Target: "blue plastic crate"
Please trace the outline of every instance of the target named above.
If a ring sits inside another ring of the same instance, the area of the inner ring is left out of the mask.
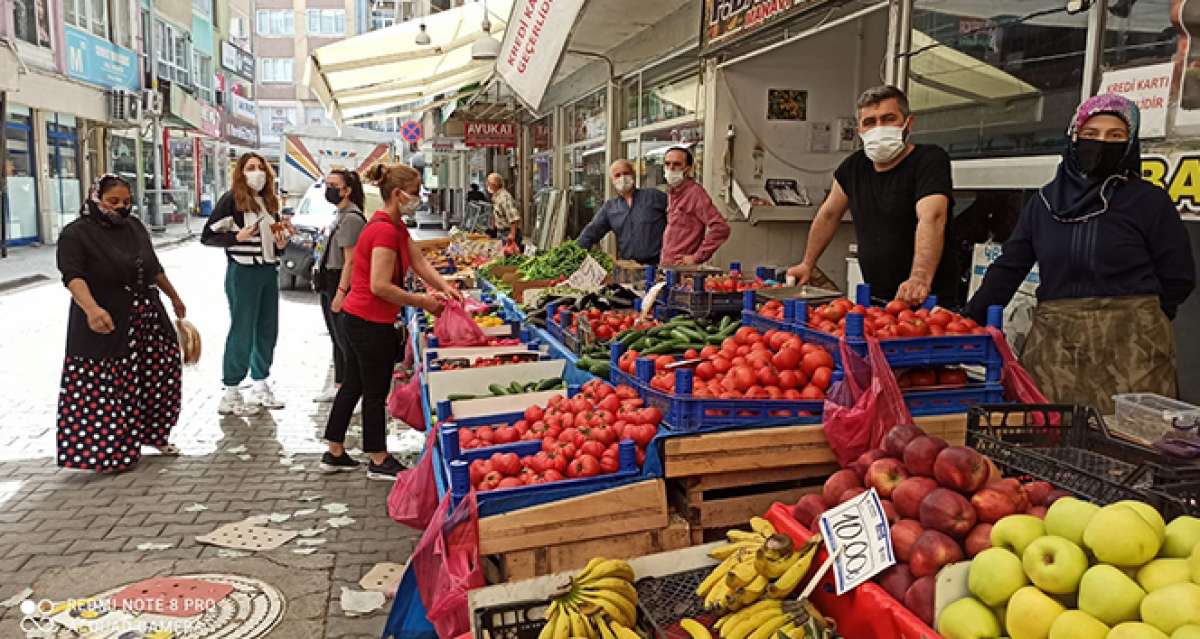
[[[903,392],[904,399],[911,415],[916,416],[939,415],[968,412],[974,405],[1000,403],[1004,402],[1004,390],[1002,384],[995,382],[986,382],[979,384],[971,384],[962,388],[927,390],[912,390]]]
[[[579,360],[579,356],[572,352],[560,341],[556,339],[546,330],[530,326],[530,330],[538,342],[547,344],[549,356],[553,359],[565,359],[568,364],[564,373],[564,379],[568,385],[576,385],[581,386],[596,377],[587,371],[579,369],[576,365]]]

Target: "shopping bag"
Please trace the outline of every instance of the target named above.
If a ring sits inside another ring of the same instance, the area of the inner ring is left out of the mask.
[[[442,314],[435,320],[434,333],[441,347],[464,346],[478,346],[487,345],[488,339],[482,330],[474,321],[457,300],[446,300]]]
[[[879,447],[887,433],[896,425],[913,423],[900,389],[878,341],[867,337],[868,355],[866,361],[850,349],[844,339],[840,343],[841,360],[845,377],[831,388],[825,402],[823,419],[825,436],[840,465],[846,467],[867,450]]]
[[[426,610],[426,616],[442,639],[448,639],[469,631],[470,625],[467,602],[467,591],[486,585],[479,554],[478,512],[475,493],[471,492],[452,510],[452,497],[449,492],[444,496],[413,553],[409,566],[416,572],[418,590]]]
[[[428,436],[425,449],[416,466],[398,473],[387,499],[387,505],[389,516],[399,523],[418,530],[426,529],[438,507],[437,490],[434,473],[432,448],[436,437]]]
[[[404,373],[395,373],[396,382],[388,396],[387,405],[389,416],[402,421],[411,428],[424,432],[426,428],[426,419],[422,405],[419,369],[408,376]]]
[[[1002,374],[1001,381],[1005,391],[1005,398],[1009,401],[1028,404],[1044,404],[1049,403],[1047,399],[1013,353],[1004,335],[998,328],[990,326],[986,328],[991,335],[1002,360]]]

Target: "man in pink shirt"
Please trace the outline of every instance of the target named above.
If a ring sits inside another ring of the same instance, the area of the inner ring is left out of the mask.
[[[691,265],[705,263],[730,236],[730,228],[702,186],[692,179],[694,159],[690,150],[680,147],[673,147],[664,155],[664,169],[666,180],[670,189],[668,193],[668,219],[663,241],[660,263],[664,265],[682,264]]]

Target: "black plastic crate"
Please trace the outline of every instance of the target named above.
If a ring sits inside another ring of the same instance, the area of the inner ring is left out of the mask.
[[[1161,511],[1164,517],[1168,521],[1178,516],[1187,515],[1200,518],[1200,480],[1159,486],[1151,490],[1159,497],[1163,504]]]
[[[537,639],[546,622],[544,615],[549,607],[550,601],[543,600],[517,603],[491,608],[485,611],[475,611],[475,626],[478,631],[476,636],[482,639]]]
[[[1159,468],[1155,476],[1156,484],[1200,481],[1200,459],[1182,459],[1170,456],[1151,446],[1147,446],[1122,438],[1119,434],[1109,430],[1098,410],[1089,407],[1084,409],[1082,418],[1086,421],[1090,438],[1090,448],[1132,463],[1151,462]]]
[[[710,625],[717,619],[704,610],[703,600],[695,595],[696,588],[713,569],[714,565],[661,577],[645,578],[637,581],[635,585],[639,596],[638,606],[643,624],[658,639],[683,639],[690,635],[678,627],[678,622],[686,618],[693,618]]]

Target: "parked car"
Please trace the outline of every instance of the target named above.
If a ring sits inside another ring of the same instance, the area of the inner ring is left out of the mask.
[[[291,215],[291,222],[298,232],[290,240],[282,255],[279,273],[280,288],[285,290],[310,287],[311,275],[316,259],[316,248],[325,241],[325,236],[336,216],[337,207],[324,200],[325,185],[322,180],[309,187]],[[365,205],[364,215],[369,220],[373,213],[384,207],[378,188],[373,185],[364,185]]]

